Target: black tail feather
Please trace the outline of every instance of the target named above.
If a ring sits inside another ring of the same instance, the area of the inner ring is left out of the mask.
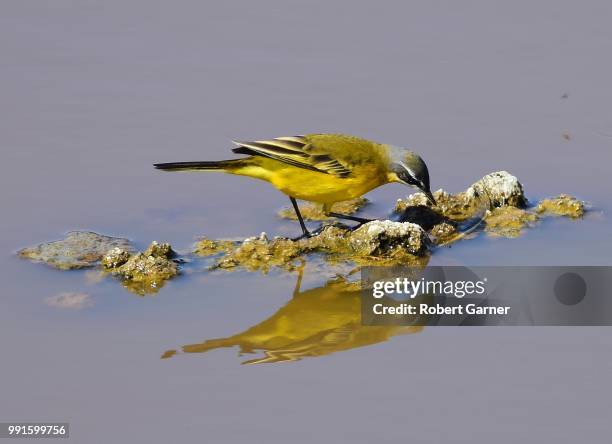
[[[211,161],[178,162],[166,163],[153,164],[156,169],[170,171],[209,170],[224,170],[238,165],[236,164],[243,161],[243,159],[231,159],[233,160]]]

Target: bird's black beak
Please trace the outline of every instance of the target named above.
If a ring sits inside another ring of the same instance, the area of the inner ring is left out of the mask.
[[[434,206],[438,205],[431,191],[427,190],[422,190],[422,191],[426,196],[429,202]]]

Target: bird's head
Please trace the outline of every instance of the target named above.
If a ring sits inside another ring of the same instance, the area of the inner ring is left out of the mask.
[[[407,149],[389,146],[389,178],[391,182],[397,182],[416,187],[425,194],[428,200],[434,205],[437,204],[430,190],[430,184],[428,168],[422,158],[417,154]]]

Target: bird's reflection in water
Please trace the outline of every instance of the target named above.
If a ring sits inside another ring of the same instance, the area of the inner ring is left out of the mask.
[[[316,357],[382,342],[396,335],[420,332],[422,328],[417,326],[361,326],[360,282],[349,282],[342,277],[329,281],[322,287],[301,291],[302,272],[300,272],[292,298],[272,316],[242,332],[230,337],[207,340],[201,343],[186,345],[181,348],[183,353],[203,353],[214,349],[237,346],[242,354],[262,352],[264,356],[259,358],[247,360],[243,364],[270,363],[299,360],[306,357]],[[174,349],[163,354],[161,358],[168,358],[177,354]]]

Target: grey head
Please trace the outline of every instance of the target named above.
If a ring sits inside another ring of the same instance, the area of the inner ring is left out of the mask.
[[[389,167],[391,181],[398,182],[417,188],[426,195],[428,200],[434,205],[437,205],[430,189],[430,182],[428,169],[422,158],[417,154],[409,149],[393,146],[389,146],[389,158],[390,162]]]

